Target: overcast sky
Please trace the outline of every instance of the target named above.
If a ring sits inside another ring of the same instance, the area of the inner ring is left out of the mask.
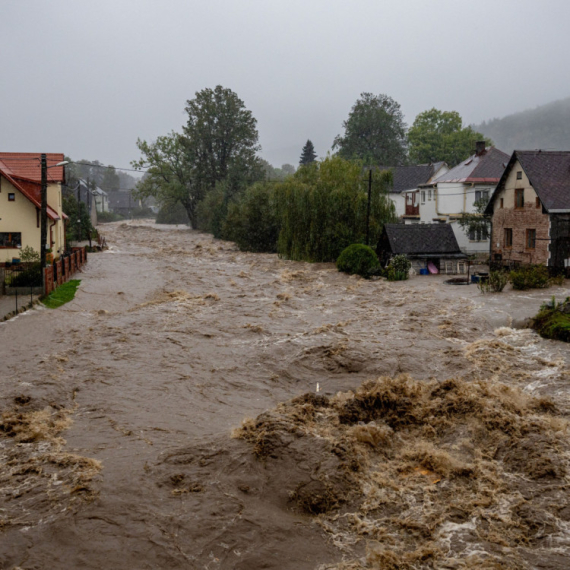
[[[325,156],[360,92],[386,93],[400,103],[409,125],[419,112],[433,107],[460,112],[466,123],[475,123],[570,96],[570,74],[566,66],[570,47],[570,0],[387,0],[1,0],[0,25],[1,54],[0,151],[64,152],[75,159],[84,158],[124,167],[138,157],[136,138],[151,139],[183,126],[185,101],[201,89],[219,84],[236,92],[257,119],[263,156],[277,167],[286,162],[297,165],[302,146],[310,137],[319,155]]]

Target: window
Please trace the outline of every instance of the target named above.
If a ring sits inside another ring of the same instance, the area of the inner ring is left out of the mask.
[[[21,233],[11,232],[0,232],[0,247],[5,248],[21,248]]]
[[[428,200],[431,201],[432,197],[432,191],[430,188],[428,191]]]
[[[425,192],[423,189],[421,192],[421,202],[424,203],[425,203]]]
[[[504,205],[504,200],[502,197],[500,200],[500,208],[503,209]]]
[[[526,232],[526,248],[529,249],[535,249],[536,235],[536,230],[534,229],[527,229]]]
[[[524,189],[516,189],[515,192],[515,208],[520,209],[524,208]]]
[[[518,180],[522,180],[522,171],[517,171],[517,174],[516,179]]]
[[[513,233],[512,228],[505,228],[504,231],[504,247],[507,248],[511,248],[512,246]]]
[[[472,241],[484,241],[488,239],[488,236],[487,231],[484,227],[479,229],[475,229],[470,231],[469,235],[469,239]]]
[[[540,200],[537,196],[536,198],[536,208],[540,208],[541,205]]]
[[[15,201],[15,193],[8,193],[8,200],[11,201]]]
[[[478,202],[482,200],[488,200],[489,196],[489,192],[488,190],[484,190],[482,191],[475,191],[475,202]]]

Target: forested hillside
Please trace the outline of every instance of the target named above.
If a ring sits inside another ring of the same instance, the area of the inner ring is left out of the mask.
[[[476,130],[493,140],[498,148],[509,153],[514,150],[531,149],[570,150],[570,97],[565,99],[557,101],[498,119],[487,121],[473,127]]]

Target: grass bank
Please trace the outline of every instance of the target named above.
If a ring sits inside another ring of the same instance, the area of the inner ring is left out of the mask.
[[[47,298],[43,300],[43,304],[48,308],[53,309],[57,308],[67,303],[73,299],[82,280],[70,280],[60,286],[50,294]]]

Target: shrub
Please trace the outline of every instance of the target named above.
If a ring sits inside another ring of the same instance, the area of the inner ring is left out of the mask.
[[[532,328],[538,332],[542,337],[552,339],[570,342],[570,299],[567,298],[564,302],[557,304],[554,296],[551,302],[543,304],[539,312],[533,320],[532,324]]]
[[[119,214],[114,212],[107,211],[103,212],[97,212],[97,223],[104,223],[118,221],[125,219]]]
[[[135,219],[150,218],[155,218],[156,215],[151,208],[147,206],[141,207],[136,207],[131,210],[130,214],[131,218]]]
[[[223,228],[228,210],[228,202],[223,185],[219,185],[215,189],[208,192],[203,200],[198,204],[196,212],[197,222],[197,228],[212,234],[217,238],[226,238],[223,234]]]
[[[400,254],[392,257],[389,263],[389,268],[392,268],[394,272],[401,273],[405,273],[408,275],[411,268],[411,262],[405,254]]]
[[[509,274],[504,271],[490,271],[489,275],[487,279],[481,279],[478,284],[478,288],[482,293],[495,292],[502,292],[504,288],[509,281]]]
[[[12,287],[37,287],[42,286],[42,278],[40,261],[29,264],[24,270],[17,273],[12,277],[10,279],[8,285]]]
[[[26,246],[20,250],[20,258],[23,263],[31,263],[40,261],[40,253],[35,250],[30,246]]]
[[[256,252],[266,252],[273,253],[277,251],[277,243],[279,232],[279,226],[275,203],[275,199],[272,185],[267,183],[257,183],[245,191],[238,201],[230,204],[222,232],[225,238],[235,241],[241,250]]]
[[[160,224],[189,224],[189,219],[185,208],[178,202],[174,203],[163,204],[156,217],[155,223]]]
[[[549,286],[550,282],[549,272],[547,267],[543,265],[524,265],[510,272],[510,279],[515,290],[524,290],[536,288],[545,288]]]
[[[378,258],[373,249],[368,246],[361,244],[352,244],[343,250],[339,256],[336,263],[338,270],[351,274],[357,274],[367,278],[371,272],[380,266]]]

